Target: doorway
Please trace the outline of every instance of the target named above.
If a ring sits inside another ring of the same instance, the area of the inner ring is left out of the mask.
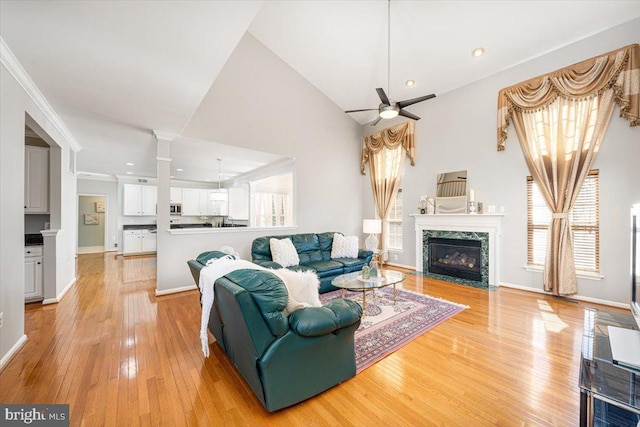
[[[107,197],[103,195],[78,195],[78,215],[77,254],[100,253],[105,252],[107,211]]]

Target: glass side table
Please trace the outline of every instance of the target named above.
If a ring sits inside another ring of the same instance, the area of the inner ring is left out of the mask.
[[[620,367],[612,362],[608,331],[608,326],[614,326],[633,329],[638,329],[632,315],[599,309],[585,309],[579,382],[580,392],[580,426],[638,426],[640,419],[640,373]]]

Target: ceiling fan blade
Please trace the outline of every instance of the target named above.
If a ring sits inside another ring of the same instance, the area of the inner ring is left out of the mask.
[[[402,116],[413,119],[414,120],[420,120],[420,117],[417,116],[402,109],[400,109],[398,113],[401,117]]]
[[[397,105],[401,108],[415,104],[435,97],[435,94],[431,94],[429,95],[428,95],[411,99],[397,102]]]
[[[345,113],[351,113],[367,111],[378,111],[377,107],[376,109],[367,109],[349,110],[345,111]]]
[[[378,116],[371,124],[371,126],[374,126],[378,124],[382,119],[382,117]]]
[[[390,105],[390,103],[389,99],[384,91],[384,89],[382,88],[376,88],[378,95],[383,104]]]

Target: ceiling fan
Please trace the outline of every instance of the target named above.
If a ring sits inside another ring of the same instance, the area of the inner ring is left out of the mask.
[[[415,120],[419,120],[421,118],[403,109],[406,107],[435,97],[435,94],[432,94],[406,100],[392,103],[383,88],[376,88],[376,91],[381,101],[377,109],[368,109],[348,110],[344,113],[351,113],[367,111],[373,111],[377,110],[379,115],[371,124],[371,126],[377,125],[380,120],[393,118],[399,115]],[[390,94],[390,45],[391,41],[390,20],[390,0],[388,0],[388,39],[387,74],[388,80],[387,85],[387,89]]]

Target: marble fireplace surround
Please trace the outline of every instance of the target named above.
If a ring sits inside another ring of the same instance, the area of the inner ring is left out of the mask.
[[[415,221],[416,263],[416,271],[421,273],[425,271],[424,256],[426,242],[424,238],[426,230],[428,235],[437,234],[432,237],[438,237],[444,232],[481,233],[487,233],[480,240],[488,240],[488,268],[483,270],[488,271],[487,283],[478,283],[479,287],[499,287],[499,272],[501,224],[504,214],[437,214],[431,215],[411,214]],[[439,233],[431,233],[435,231]]]

